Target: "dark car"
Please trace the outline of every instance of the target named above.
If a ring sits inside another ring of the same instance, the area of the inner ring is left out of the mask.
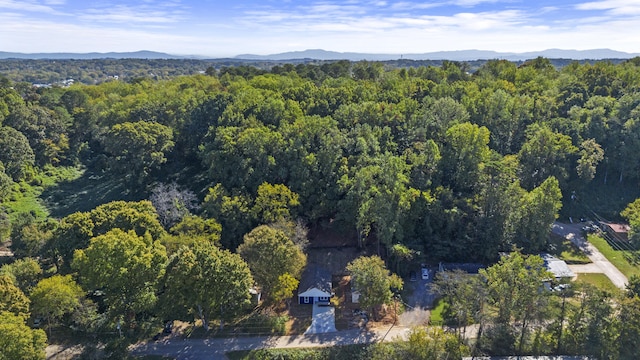
[[[412,282],[418,281],[417,280],[417,273],[415,271],[411,271],[409,276],[409,280]]]

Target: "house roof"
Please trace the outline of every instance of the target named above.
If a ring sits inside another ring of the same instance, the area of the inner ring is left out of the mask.
[[[298,291],[299,296],[330,296],[331,292],[331,284],[332,274],[325,268],[309,263],[303,272]],[[323,295],[306,295],[311,289],[316,289],[323,293]]]
[[[316,288],[312,288],[303,292],[299,292],[298,296],[301,297],[330,297],[331,293],[330,292],[326,292]]]
[[[603,223],[605,222],[601,223],[607,226],[613,231],[616,233],[628,233],[630,229],[630,227],[628,224],[610,223]]]
[[[571,278],[575,276],[573,272],[568,266],[565,261],[559,259],[547,253],[540,254],[540,255],[544,261],[544,264],[548,271],[549,271],[553,274],[555,278]]]

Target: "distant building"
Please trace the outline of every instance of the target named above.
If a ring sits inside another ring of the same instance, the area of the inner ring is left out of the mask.
[[[628,233],[630,230],[630,226],[627,224],[614,223],[600,222],[602,230],[621,240],[628,241]]]

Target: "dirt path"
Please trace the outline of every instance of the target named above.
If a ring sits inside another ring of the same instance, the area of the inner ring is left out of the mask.
[[[130,348],[131,355],[161,355],[172,356],[179,360],[203,360],[207,359],[220,360],[226,359],[225,353],[232,351],[270,348],[328,347],[329,346],[372,343],[382,341],[389,341],[399,337],[405,338],[411,328],[395,326],[391,327],[365,331],[361,330],[349,330],[323,334],[271,337],[247,337],[200,339],[191,339],[171,338],[161,341],[136,344]]]
[[[624,289],[628,281],[625,275],[620,272],[615,266],[608,261],[604,255],[598,251],[596,247],[591,244],[583,237],[580,224],[566,224],[558,222],[554,222],[552,229],[553,233],[563,236],[568,239],[582,250],[589,258],[601,271],[599,271],[607,276],[611,280],[613,284],[619,288]],[[594,270],[592,266],[588,270]]]

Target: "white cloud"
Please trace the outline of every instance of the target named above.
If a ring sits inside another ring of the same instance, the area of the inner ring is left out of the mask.
[[[603,0],[601,1],[595,1],[578,4],[574,7],[579,10],[604,10],[608,13],[612,15],[621,15],[623,16],[640,15],[640,2],[636,0]]]
[[[45,13],[52,14],[63,14],[48,5],[58,5],[61,4],[55,1],[53,3],[45,1],[45,6],[36,1],[21,0],[17,1],[13,0],[0,0],[0,9],[7,9],[20,11],[33,12]]]

